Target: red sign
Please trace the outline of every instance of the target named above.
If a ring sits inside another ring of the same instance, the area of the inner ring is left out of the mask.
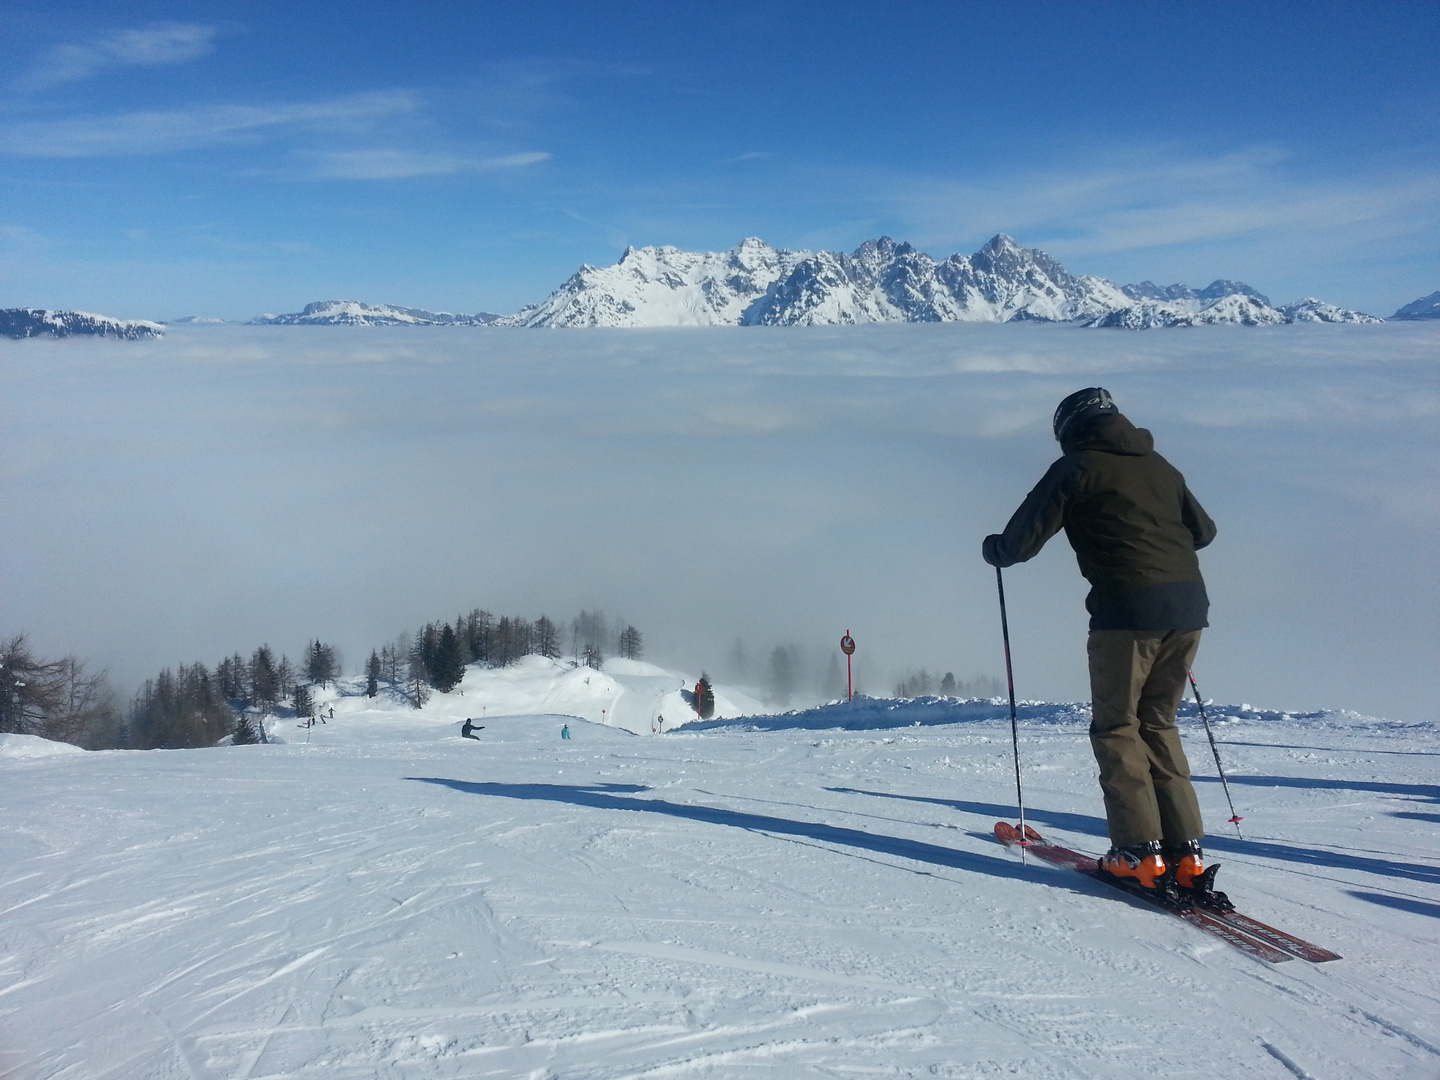
[[[840,645],[841,651],[848,656],[854,653],[856,648],[854,639],[847,633],[841,640]]]

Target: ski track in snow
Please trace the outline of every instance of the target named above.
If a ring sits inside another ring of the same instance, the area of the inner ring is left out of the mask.
[[[1247,912],[1339,950],[1347,959],[1326,965],[1260,963],[1176,920],[1132,904],[1078,875],[1020,859],[990,838],[993,821],[1014,815],[1008,720],[937,721],[937,703],[902,704],[872,729],[820,729],[815,715],[639,736],[571,717],[572,741],[559,741],[560,716],[489,716],[481,743],[459,739],[450,720],[463,703],[438,695],[422,714],[339,695],[334,722],[311,731],[309,743],[188,751],[0,755],[0,1074],[8,1080],[271,1080],[512,1077],[530,1080],[711,1077],[1388,1078],[1440,1077],[1440,982],[1435,968],[1440,872],[1432,844],[1440,794],[1434,726],[1218,712],[1217,729],[1246,836],[1235,837],[1201,732],[1185,729],[1222,882]],[[1093,852],[1105,846],[1083,718],[1071,706],[1033,707],[1021,727],[1029,819],[1059,842]]]

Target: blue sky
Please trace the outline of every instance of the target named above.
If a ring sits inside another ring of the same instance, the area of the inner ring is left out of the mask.
[[[721,250],[752,234],[784,247],[846,249],[885,233],[941,256],[973,250],[999,230],[1051,253],[1074,272],[1202,285],[1219,276],[1244,280],[1284,303],[1306,294],[1383,314],[1440,286],[1440,5],[1431,0],[1360,3],[612,3],[482,4],[66,3],[11,0],[0,8],[0,304],[73,308],[151,319],[198,313],[239,319],[333,297],[502,314],[542,298],[582,263],[610,264],[629,243]]]

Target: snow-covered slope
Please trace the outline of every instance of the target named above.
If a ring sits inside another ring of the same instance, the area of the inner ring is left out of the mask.
[[[1001,234],[972,256],[954,255],[942,262],[886,236],[865,243],[851,253],[783,251],[752,238],[724,253],[692,253],[669,247],[630,248],[612,268],[584,267],[545,302],[498,322],[531,327],[714,325],[841,325],[878,322],[1003,321],[1026,319],[1064,321],[1102,312],[1130,303],[1118,287],[1103,279],[1072,276],[1041,251],[1023,248]]]
[[[1340,308],[1311,297],[1307,297],[1279,309],[1288,323],[1307,322],[1346,323],[1381,323],[1385,320],[1358,311]]]
[[[494,668],[471,665],[455,692],[434,695],[424,708],[424,715],[459,725],[467,717],[506,715],[559,715],[619,728],[635,734],[679,727],[695,719],[694,710],[684,702],[680,690],[694,686],[699,675],[668,670],[646,662],[612,657],[598,670],[566,660],[553,660],[531,655],[508,667]],[[732,718],[764,710],[762,703],[740,688],[716,686],[716,718]]]
[[[1167,301],[1144,301],[1088,319],[1084,326],[1138,330],[1155,328],[1223,324],[1254,326],[1277,325],[1291,321],[1283,314],[1252,294],[1234,293],[1204,304],[1191,300]]]
[[[28,308],[0,309],[0,336],[19,339],[37,337],[97,336],[127,339],[158,338],[164,334],[164,325],[146,320],[122,320],[91,313]]]
[[[671,246],[628,248],[614,266],[600,268],[585,265],[544,302],[498,321],[498,325],[549,327],[736,325],[746,322],[749,310],[807,254],[775,249],[759,239],[748,238],[729,251],[717,253],[686,252]]]
[[[907,244],[884,237],[868,242],[849,255],[818,253],[803,259],[746,321],[763,325],[801,325],[891,322],[1011,321],[1017,319],[1064,321],[1110,309],[1127,300],[1113,284],[1098,278],[1070,276],[1059,264],[1038,250],[1022,248],[1007,236],[998,235],[972,256],[953,255],[941,263]]]
[[[479,707],[469,688],[416,710],[385,698],[334,697],[335,720],[307,731],[285,727],[286,745],[0,758],[0,1071],[8,1080],[269,1077],[302,1080],[514,1078],[651,1078],[948,1077],[1409,1080],[1440,1072],[1440,980],[1433,956],[1440,878],[1433,842],[1435,724],[1405,727],[1343,714],[1294,715],[1215,706],[1214,723],[1245,833],[1235,835],[1202,731],[1183,723],[1221,883],[1249,911],[1342,953],[1332,964],[1262,964],[1165,914],[1132,905],[1095,882],[1021,858],[992,841],[992,822],[1015,813],[1009,724],[1000,702],[868,702],[824,712],[637,737],[615,728],[552,716],[489,716],[477,742],[459,738],[451,709]],[[1029,704],[1019,726],[1029,822],[1059,841],[1092,853],[1106,846],[1083,706]]]
[[[310,303],[300,313],[259,315],[250,321],[252,325],[363,325],[367,326],[394,325],[484,325],[493,322],[498,317],[488,313],[465,315],[396,306],[386,304],[372,305],[350,300],[336,300]]]
[[[1412,321],[1435,319],[1440,319],[1440,290],[1416,300],[1400,308],[1391,316],[1391,320]]]

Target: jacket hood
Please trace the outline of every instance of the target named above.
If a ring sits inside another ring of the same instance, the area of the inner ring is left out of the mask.
[[[1087,449],[1122,455],[1141,456],[1154,451],[1153,435],[1146,429],[1136,427],[1122,414],[1099,415],[1093,422],[1066,440],[1061,448],[1066,454]]]

